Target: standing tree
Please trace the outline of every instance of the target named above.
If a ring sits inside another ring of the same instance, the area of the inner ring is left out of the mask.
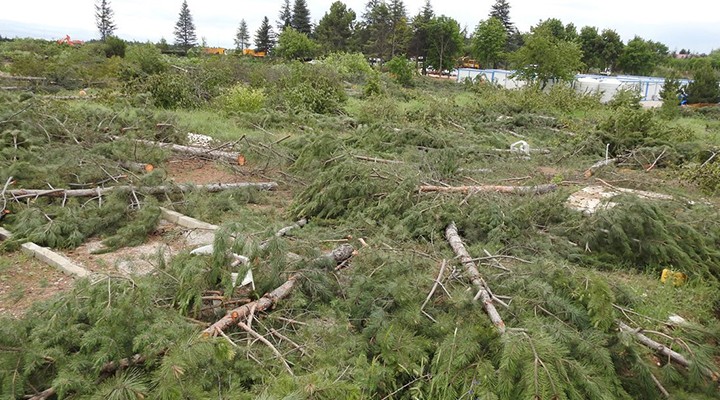
[[[99,31],[102,41],[105,41],[108,37],[112,36],[116,28],[113,19],[113,15],[114,13],[110,6],[109,0],[99,0],[95,5],[95,11],[96,25]]]
[[[493,17],[499,19],[502,23],[508,35],[512,34],[515,30],[515,26],[510,19],[510,6],[507,0],[496,0],[495,5],[494,3],[489,14],[489,17]]]
[[[656,57],[656,52],[651,42],[645,40],[638,36],[636,36],[628,42],[618,60],[618,63],[620,67],[626,74],[649,75],[652,71],[654,67],[654,61]]]
[[[449,17],[443,16],[434,18],[430,23],[428,30],[429,39],[428,40],[429,48],[427,61],[439,71],[453,69],[456,58],[462,48],[464,39],[462,35],[459,23],[455,20]]]
[[[492,17],[487,20],[479,23],[472,38],[472,54],[484,65],[491,65],[494,69],[497,63],[500,59],[507,43],[507,33],[501,21],[498,18]]]
[[[236,49],[242,52],[250,46],[250,38],[248,28],[246,21],[242,19],[237,30],[236,36],[234,41],[236,46]]]
[[[406,48],[412,34],[408,21],[406,9],[402,0],[392,0],[389,6],[391,29],[391,36],[390,40],[391,50],[390,54],[393,58],[396,54],[405,53]]]
[[[177,45],[186,51],[197,45],[197,39],[195,31],[195,26],[186,0],[184,0],[182,5],[180,14],[174,30],[175,38],[175,44]]]
[[[301,33],[291,27],[286,29],[279,35],[277,45],[274,50],[275,55],[289,60],[293,60],[297,59],[302,60],[308,59],[314,57],[318,50],[318,45],[305,34]]]
[[[273,48],[275,44],[275,40],[273,31],[268,18],[266,15],[263,20],[260,27],[257,31],[255,37],[255,41],[256,51],[261,52],[270,52]]]
[[[543,29],[535,29],[532,34],[528,36],[524,44],[512,57],[515,64],[518,76],[530,82],[540,82],[543,88],[551,81],[569,81],[573,79],[576,72],[582,68],[582,52],[578,43],[560,39],[554,36],[551,30]]]
[[[412,37],[410,41],[408,54],[418,60],[421,58],[426,59],[428,50],[428,29],[430,23],[434,17],[434,12],[430,0],[426,0],[425,6],[423,8],[412,20]],[[423,65],[423,73],[425,73],[426,62]]]
[[[583,54],[582,60],[588,70],[591,68],[595,68],[599,69],[603,67],[603,61],[602,54],[603,42],[602,38],[598,32],[598,28],[590,26],[586,26],[582,28],[578,38]]]
[[[688,95],[688,103],[708,103],[717,104],[720,99],[720,82],[717,71],[713,69],[710,62],[704,59],[695,70],[693,76],[693,81],[689,84],[687,89]]]
[[[363,17],[362,28],[359,33],[359,41],[365,54],[372,57],[380,58],[384,60],[389,60],[392,48],[391,42],[392,30],[392,26],[390,10],[384,1],[374,0],[370,0],[367,5],[366,11]]]
[[[282,32],[286,28],[292,26],[292,11],[290,3],[290,0],[284,0],[284,2],[279,15],[279,19],[277,22],[277,27],[279,32]]]
[[[602,48],[600,52],[604,64],[603,68],[614,70],[619,58],[623,51],[625,46],[620,36],[616,31],[609,29],[604,29],[601,34],[602,42]]]
[[[312,32],[312,26],[311,22],[310,13],[307,5],[306,0],[295,0],[293,8],[293,12],[292,16],[291,25],[297,32],[303,33],[309,36]]]
[[[353,32],[353,27],[356,15],[352,9],[348,9],[344,3],[337,1],[331,5],[329,13],[325,14],[318,24],[315,31],[315,37],[325,53],[348,51],[350,46],[350,42]]]

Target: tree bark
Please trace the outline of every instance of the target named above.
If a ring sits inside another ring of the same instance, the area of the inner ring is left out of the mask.
[[[544,184],[546,185],[528,186],[504,186],[492,185],[470,186],[449,187],[425,185],[418,188],[420,193],[436,192],[453,193],[468,193],[491,192],[510,194],[543,194],[555,191],[557,189],[557,185],[553,184]]]
[[[157,142],[139,139],[129,139],[133,141],[151,146],[156,146],[169,149],[175,152],[187,154],[195,156],[228,161],[234,164],[242,165],[244,157],[240,153],[217,150],[213,150],[189,146],[180,145],[172,143],[167,143]],[[118,137],[114,137],[114,139],[121,139]]]
[[[223,331],[236,324],[244,318],[246,318],[250,315],[251,311],[258,312],[266,310],[271,308],[281,300],[288,296],[294,288],[297,281],[302,275],[299,273],[295,273],[289,277],[287,281],[280,286],[256,301],[246,304],[230,311],[222,318],[203,331],[201,335],[206,337],[213,336],[217,336],[219,332]],[[318,258],[321,259],[330,259],[339,264],[349,259],[353,254],[354,250],[351,245],[345,244]]]
[[[31,400],[45,400],[55,395],[57,391],[53,388],[49,388],[29,398]]]
[[[660,343],[653,340],[641,333],[643,329],[634,329],[623,322],[618,320],[617,323],[621,331],[632,334],[638,342],[662,355],[667,357],[678,364],[686,368],[690,368],[692,362],[679,353],[676,352]],[[706,368],[701,368],[702,373],[714,381],[718,381],[719,376],[718,373]]]
[[[619,158],[610,158],[612,159],[601,160],[594,164],[585,171],[584,176],[587,178],[591,177],[595,172],[597,169],[619,162]]]
[[[446,229],[445,235],[446,239],[453,249],[456,255],[464,266],[467,276],[471,281],[479,290],[479,296],[483,303],[483,307],[491,320],[501,335],[505,333],[505,324],[494,305],[492,296],[486,283],[479,272],[476,265],[467,251],[458,233],[456,225],[453,221]]]
[[[137,172],[148,173],[154,171],[154,165],[150,164],[139,163],[130,161],[121,161],[117,164],[122,168],[127,169],[127,170]]]
[[[85,189],[23,189],[9,190],[6,194],[17,199],[21,198],[47,196],[52,197],[88,197],[106,195],[114,191],[120,191],[124,190],[140,192],[150,194],[158,194],[176,192],[185,192],[202,189],[212,192],[217,192],[239,188],[252,187],[262,190],[274,190],[278,185],[274,182],[240,182],[242,183],[212,184],[204,185],[184,184],[173,186],[157,186],[139,187],[124,185],[101,188]]]

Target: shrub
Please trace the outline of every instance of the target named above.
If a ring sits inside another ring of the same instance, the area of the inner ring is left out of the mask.
[[[415,74],[415,70],[412,64],[404,57],[397,56],[387,62],[386,66],[393,77],[397,82],[405,86],[411,86],[413,82],[413,78]]]
[[[363,88],[363,95],[365,98],[374,96],[381,95],[383,92],[379,73],[372,71],[372,73],[367,81],[367,82]]]
[[[624,108],[629,109],[633,109],[637,110],[641,108],[640,102],[641,96],[639,92],[634,88],[625,88],[618,90],[608,104],[612,109],[617,110]]]
[[[376,76],[373,70],[362,53],[331,53],[323,59],[323,63],[331,68],[341,76],[343,80],[356,83],[359,82],[363,82]]]
[[[254,89],[242,84],[238,84],[225,91],[215,100],[221,110],[227,114],[231,114],[239,112],[254,112],[260,110],[265,104],[266,97],[263,89]]]
[[[292,28],[285,28],[278,38],[278,44],[274,51],[277,56],[290,60],[312,58],[317,54],[319,45],[306,35]]]
[[[295,64],[289,68],[288,73],[281,77],[274,88],[281,101],[287,107],[291,109],[308,111],[320,114],[338,112],[347,98],[339,76],[329,68],[321,65]]]
[[[154,104],[158,107],[171,109],[174,108],[191,108],[197,106],[199,100],[193,88],[193,83],[187,75],[172,74],[152,75],[148,81],[148,88],[153,97]]]
[[[694,80],[688,86],[688,101],[690,104],[701,103],[717,103],[720,98],[720,84],[717,72],[708,64],[700,66],[694,75]]]
[[[114,36],[106,37],[104,51],[107,58],[110,58],[114,56],[121,57],[125,57],[126,49],[127,45],[123,40]]]
[[[139,70],[143,75],[152,75],[164,72],[166,71],[168,66],[159,49],[151,44],[142,44],[142,45],[129,46],[125,59]]]

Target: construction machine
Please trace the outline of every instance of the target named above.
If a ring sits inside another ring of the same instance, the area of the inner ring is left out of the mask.
[[[70,46],[82,45],[84,42],[80,40],[72,40],[69,35],[66,35],[65,38],[58,40],[57,41],[58,44],[66,44]]]

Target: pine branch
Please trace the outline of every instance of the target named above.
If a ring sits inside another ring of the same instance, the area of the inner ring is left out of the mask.
[[[621,332],[632,334],[639,343],[667,357],[671,360],[684,367],[689,369],[693,363],[682,355],[642,334],[642,328],[633,329],[623,322],[618,320],[617,323]],[[712,380],[717,382],[720,377],[718,373],[707,368],[703,368],[700,369],[702,373]]]
[[[496,309],[493,303],[493,299],[486,283],[480,274],[475,264],[466,249],[458,233],[456,225],[453,221],[446,229],[445,235],[446,239],[465,268],[467,276],[471,281],[479,290],[479,297],[483,303],[483,307],[500,334],[505,334],[505,324]]]
[[[216,336],[218,331],[223,331],[236,324],[240,320],[248,317],[253,308],[257,313],[271,308],[291,293],[295,286],[297,280],[301,277],[301,273],[295,273],[289,277],[287,281],[280,286],[256,301],[249,303],[230,311],[224,317],[213,324],[201,333],[202,336]],[[345,244],[322,256],[317,260],[323,260],[330,259],[339,264],[349,259],[353,254],[354,250],[351,245]]]

